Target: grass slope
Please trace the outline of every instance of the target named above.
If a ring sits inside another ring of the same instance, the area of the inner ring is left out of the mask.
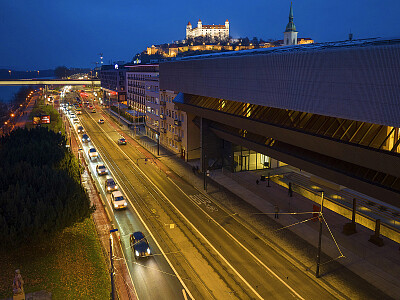
[[[110,282],[108,274],[108,267],[104,258],[94,225],[93,220],[89,218],[84,221],[64,230],[61,234],[35,246],[27,245],[11,252],[0,251],[0,298],[12,297],[12,282],[14,274],[14,270],[19,268],[25,282],[24,288],[26,293],[42,290],[46,290],[52,293],[54,299],[108,299],[110,294]]]

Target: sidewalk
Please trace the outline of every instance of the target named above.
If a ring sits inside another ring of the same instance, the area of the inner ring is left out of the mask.
[[[308,220],[316,216],[313,212],[314,202],[295,193],[290,198],[287,189],[271,181],[268,188],[265,181],[257,185],[256,180],[260,175],[256,172],[226,173],[218,170],[211,172],[207,192],[209,196],[235,213],[243,220],[258,230],[262,236],[273,239],[277,246],[283,250],[296,264],[313,278],[315,273],[316,263],[316,249],[318,242],[319,222],[315,220]],[[398,244],[384,237],[384,247],[378,247],[368,241],[373,232],[357,224],[357,233],[349,236],[342,234],[343,225],[349,220],[325,208],[324,213],[325,220],[329,228],[324,224],[322,241],[321,278],[316,280],[350,298],[400,298],[400,253]],[[181,179],[185,180],[203,192],[203,180],[201,174],[192,171],[192,166],[198,165],[198,162],[187,163],[169,152],[160,145],[160,161],[177,174]],[[157,147],[154,141],[145,136],[137,136],[136,141],[145,146],[149,146],[148,150],[156,155]],[[279,219],[274,219],[274,205],[279,206]],[[124,125],[122,131],[129,134],[129,129]],[[287,214],[291,212],[298,213],[309,212],[305,214]],[[286,226],[286,230],[279,230]]]

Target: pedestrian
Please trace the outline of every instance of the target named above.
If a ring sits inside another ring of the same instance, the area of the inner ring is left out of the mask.
[[[292,185],[290,181],[289,183],[288,192],[289,197],[292,197],[293,195]]]
[[[279,211],[279,208],[276,204],[274,207],[274,213],[275,211],[274,217],[275,219],[279,219],[279,213],[278,215]]]
[[[258,186],[259,184],[259,180],[257,178],[256,183]]]

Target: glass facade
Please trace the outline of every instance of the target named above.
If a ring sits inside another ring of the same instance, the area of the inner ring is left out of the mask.
[[[267,168],[269,168],[270,164],[270,157],[267,156],[261,153],[258,153],[245,147],[236,144],[233,148],[233,172],[247,171],[252,170],[261,170]]]

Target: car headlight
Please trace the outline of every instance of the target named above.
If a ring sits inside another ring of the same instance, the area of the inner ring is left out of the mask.
[[[135,252],[135,256],[139,257],[139,253],[136,249]]]
[[[107,190],[110,190],[110,187],[107,187]]]
[[[118,187],[119,186],[115,185],[115,189],[118,189]]]
[[[147,254],[150,255],[151,254],[150,249],[151,248],[147,248]]]
[[[125,206],[127,206],[127,202],[125,200],[124,205]]]
[[[114,203],[114,208],[118,208],[118,205]]]

